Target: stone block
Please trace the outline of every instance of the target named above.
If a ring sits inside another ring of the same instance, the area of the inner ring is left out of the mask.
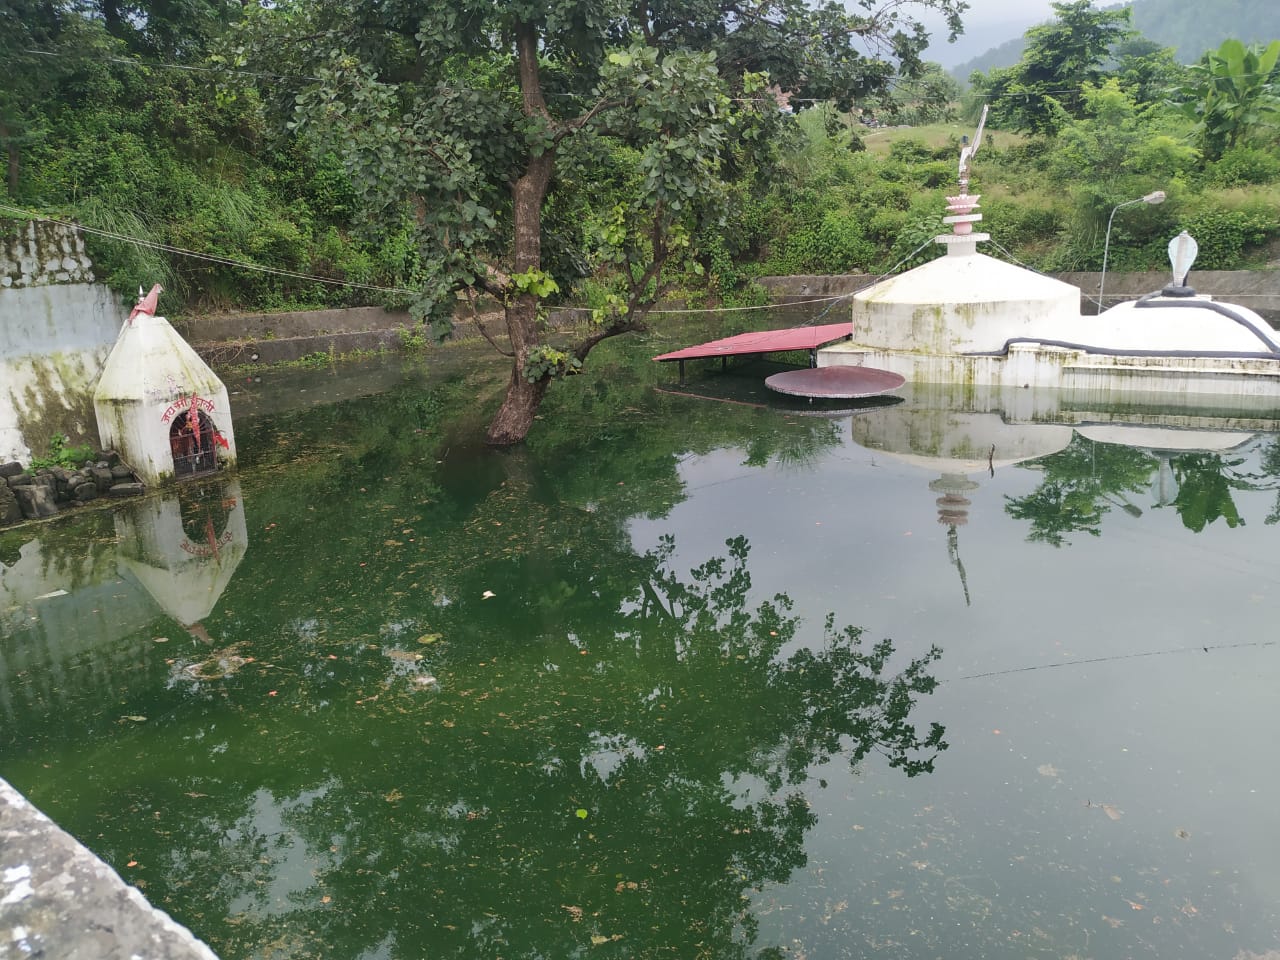
[[[48,488],[42,485],[33,483],[12,488],[25,519],[36,519],[56,515],[59,511],[56,503]]]
[[[21,486],[31,485],[35,483],[35,478],[27,473],[21,473],[6,478],[6,483],[9,487],[14,488]]]
[[[82,502],[87,502],[97,498],[99,494],[96,483],[91,481],[82,484],[75,488],[73,495],[75,500]]]
[[[8,525],[22,521],[25,518],[14,491],[6,485],[0,484],[0,526]]]
[[[105,493],[115,482],[111,469],[105,466],[95,466],[91,472],[94,481],[100,493]]]
[[[17,461],[8,461],[10,462],[0,463],[0,478],[7,478],[21,474],[25,471],[23,465]]]
[[[142,496],[145,492],[145,484],[138,482],[125,482],[123,483],[116,483],[109,488],[108,495],[117,498],[122,498],[136,496]]]

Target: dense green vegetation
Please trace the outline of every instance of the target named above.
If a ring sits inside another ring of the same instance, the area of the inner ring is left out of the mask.
[[[753,277],[774,273],[883,272],[932,256],[947,192],[954,191],[959,147],[984,102],[991,107],[988,137],[972,173],[991,234],[1009,255],[1046,271],[1097,268],[1107,216],[1117,204],[1162,188],[1169,202],[1129,209],[1115,224],[1110,261],[1116,269],[1161,268],[1169,236],[1188,228],[1201,244],[1201,268],[1237,268],[1267,262],[1280,229],[1280,126],[1276,122],[1280,43],[1252,47],[1231,39],[1190,67],[1132,29],[1127,10],[1095,10],[1086,0],[1058,3],[1054,21],[1031,30],[1020,62],[975,78],[966,95],[938,67],[918,62],[924,36],[894,3],[897,21],[789,0],[766,3],[751,22],[735,22],[731,4],[652,3],[643,12],[601,0],[563,0],[555,5],[409,3],[372,22],[350,3],[297,2],[257,8],[203,0],[196,15],[144,0],[126,8],[107,0],[86,7],[59,0],[24,0],[5,14],[0,53],[14,82],[0,92],[0,139],[7,157],[5,212],[73,219],[97,231],[88,238],[102,276],[123,293],[159,279],[170,311],[377,303],[410,307],[443,331],[460,304],[484,295],[504,309],[514,358],[504,425],[490,427],[493,441],[522,438],[550,381],[575,371],[601,339],[637,329],[654,301],[679,293],[712,305],[758,301]],[[552,348],[541,332],[545,307],[566,303],[590,306],[594,322],[577,343]],[[919,0],[956,18],[963,8],[953,0]],[[778,94],[791,94],[794,114],[778,109]]]

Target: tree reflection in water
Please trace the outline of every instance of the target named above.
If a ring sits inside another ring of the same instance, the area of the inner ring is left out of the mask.
[[[757,933],[747,892],[784,879],[807,861],[803,838],[816,821],[800,789],[822,763],[841,755],[855,765],[875,753],[910,777],[929,771],[946,744],[941,724],[918,729],[910,714],[937,683],[928,671],[938,649],[895,669],[893,642],[864,643],[860,630],[827,621],[820,637],[811,637],[784,593],[752,606],[747,540],[727,540],[727,552],[680,576],[672,566],[673,540],[632,562],[630,585],[610,615],[584,604],[564,604],[561,636],[524,637],[524,646],[477,662],[470,650],[443,650],[430,661],[441,686],[428,692],[387,648],[363,651],[357,662],[311,672],[307,684],[271,709],[297,711],[298,721],[281,723],[257,708],[242,708],[244,728],[220,724],[235,753],[260,750],[262,766],[225,779],[193,759],[166,784],[134,788],[139,810],[165,809],[163,836],[150,856],[163,873],[164,903],[198,927],[225,956],[561,957],[610,942],[626,956],[750,956]],[[242,687],[233,697],[244,704],[262,694]],[[429,637],[420,649],[453,646]]]
[[[1012,518],[1030,521],[1028,540],[1059,546],[1068,545],[1071,532],[1100,536],[1103,517],[1117,507],[1137,519],[1144,511],[1131,501],[1147,493],[1158,473],[1169,488],[1150,507],[1172,506],[1186,529],[1198,533],[1219,519],[1231,528],[1245,524],[1233,497],[1233,491],[1280,490],[1280,443],[1272,437],[1261,450],[1256,473],[1243,470],[1250,458],[1234,450],[1228,453],[1205,451],[1157,451],[1098,442],[1076,435],[1066,449],[1023,465],[1043,472],[1043,478],[1034,491],[1022,497],[1006,497],[1006,511]],[[1264,522],[1275,523],[1280,517],[1280,499]]]

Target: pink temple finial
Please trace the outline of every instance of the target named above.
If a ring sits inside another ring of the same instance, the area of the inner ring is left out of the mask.
[[[989,234],[973,234],[974,224],[982,222],[982,214],[974,212],[979,206],[980,195],[969,195],[968,189],[971,159],[980,146],[988,112],[988,106],[984,105],[979,123],[973,140],[964,142],[961,151],[958,170],[959,194],[954,196],[948,196],[947,216],[942,221],[952,226],[953,234],[938,236],[937,242],[949,246],[949,251],[956,253],[970,253],[974,251],[977,241],[989,239]]]

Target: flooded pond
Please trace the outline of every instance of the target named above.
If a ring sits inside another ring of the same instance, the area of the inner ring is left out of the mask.
[[[758,371],[681,385],[646,358],[673,345],[635,341],[603,350],[583,376],[556,386],[525,449],[493,453],[475,443],[497,380],[460,362],[431,375],[414,366],[374,370],[377,394],[362,397],[360,370],[277,374],[235,385],[241,476],[0,535],[0,774],[228,960],[243,958],[882,957],[935,958],[1274,958],[1280,950],[1279,770],[1273,760],[1280,609],[1280,412],[1094,410],[1050,396],[956,397],[904,390],[903,401],[841,411],[779,405],[761,395]]]

